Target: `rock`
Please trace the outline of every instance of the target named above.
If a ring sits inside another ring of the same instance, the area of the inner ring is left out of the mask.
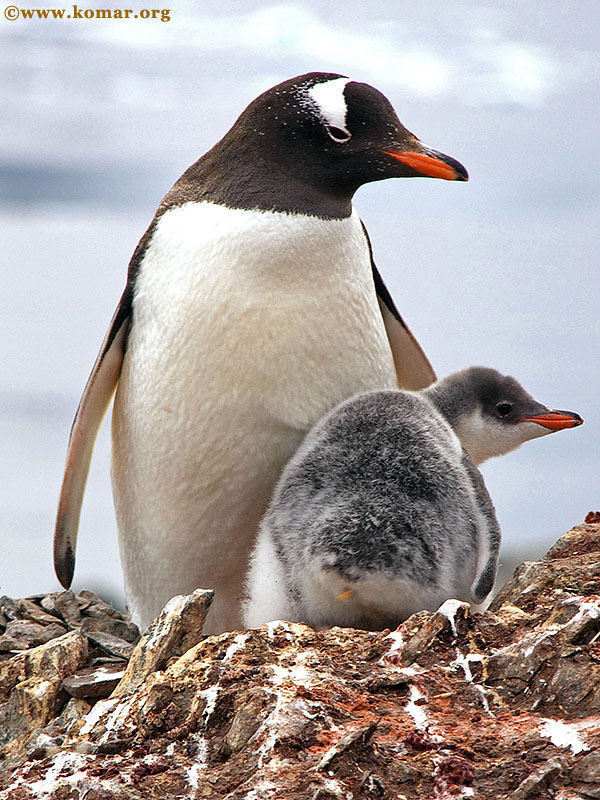
[[[89,704],[73,697],[66,705],[63,686],[74,680],[65,675],[53,701],[60,659],[31,660],[41,671],[27,672],[24,652],[0,663],[0,710],[23,696],[23,707],[46,721],[39,730],[5,732],[6,769],[0,768],[0,800],[143,800],[150,798],[253,800],[322,800],[333,798],[404,798],[408,800],[464,798],[522,800],[600,798],[600,593],[580,591],[596,585],[596,563],[600,563],[600,524],[590,524],[572,529],[541,561],[521,567],[486,613],[474,613],[468,605],[451,599],[436,612],[420,611],[393,631],[371,632],[337,628],[317,632],[304,625],[280,622],[256,630],[201,637],[199,631],[211,597],[202,591],[172,601],[138,643],[123,679],[111,697]],[[90,607],[98,612],[103,606],[80,592],[77,601],[84,619]],[[67,673],[91,674],[89,662],[81,663]],[[104,661],[97,665],[119,672],[119,661]],[[6,603],[8,621],[16,606]]]
[[[569,596],[586,596],[600,594],[600,524],[585,524],[574,527],[551,548],[543,559],[537,562],[526,562],[517,568],[513,577],[501,590],[490,606],[490,610],[494,611],[509,602],[527,612],[530,618],[538,620],[546,616],[549,608],[560,598],[565,599]]]
[[[19,618],[16,602],[12,599],[6,596],[0,596],[0,612],[6,620],[14,620]]]
[[[68,590],[66,591],[53,593],[45,596],[41,601],[41,606],[52,614],[59,617],[63,620],[71,627],[78,627],[81,623],[81,612],[77,599],[72,591]]]
[[[0,753],[5,758],[18,752],[25,744],[26,739],[32,731],[46,726],[49,721],[59,713],[66,695],[62,693],[62,681],[84,664],[87,656],[87,640],[77,632],[72,632],[25,652],[17,654],[10,659],[0,663]]]
[[[0,703],[8,698],[18,682],[30,677],[53,678],[62,679],[73,672],[84,663],[87,656],[87,641],[79,632],[72,632],[56,638],[45,644],[16,655],[0,664]]]
[[[87,630],[85,634],[90,642],[99,646],[107,653],[121,658],[127,661],[131,656],[134,649],[133,644],[113,635],[99,631],[91,631]]]
[[[553,757],[544,763],[525,779],[521,783],[515,791],[510,794],[509,800],[524,800],[534,795],[538,797],[548,783],[551,778],[564,771],[567,767],[566,760],[559,757]]]
[[[317,766],[317,770],[321,771],[330,769],[332,765],[351,750],[364,749],[376,728],[376,723],[371,723],[351,731],[340,738],[324,755]]]
[[[84,699],[72,697],[65,705],[59,717],[56,718],[55,723],[58,729],[62,729],[68,735],[77,731],[83,724],[82,720],[85,715],[90,712],[92,706]]]
[[[87,617],[83,619],[80,629],[87,637],[91,644],[99,646],[107,654],[128,660],[133,652],[134,644],[139,641],[140,635],[136,625],[110,616],[103,617]]]
[[[54,625],[63,621],[55,615],[47,613],[40,604],[31,598],[25,598],[15,601],[16,609],[20,619],[28,619],[43,625]],[[63,633],[67,631],[63,626]]]
[[[98,618],[100,617],[88,617],[82,620],[80,627],[81,632],[88,636],[92,633],[96,633],[100,632],[108,634],[126,643],[137,643],[140,638],[140,634],[136,625],[132,623],[110,617]]]
[[[76,597],[81,613],[90,617],[111,617],[120,620],[126,619],[119,611],[103,601],[95,594],[86,590],[81,590]]]
[[[168,659],[181,655],[197,644],[202,637],[202,629],[214,595],[212,590],[198,589],[188,596],[175,596],[167,604],[161,613],[147,629],[133,652],[126,672],[121,683],[115,691],[115,696],[134,691],[149,674],[163,668]]]
[[[556,605],[555,611],[543,627],[500,649],[489,658],[487,664],[487,682],[504,695],[511,694],[517,701],[520,708],[536,709],[546,712],[566,712],[571,716],[585,716],[600,712],[600,664],[597,659],[596,650],[590,643],[600,631],[600,598],[593,596],[587,599],[572,597]],[[565,608],[573,615],[567,622],[556,621],[562,619]]]
[[[52,756],[58,753],[62,744],[64,743],[65,735],[55,726],[48,726],[47,728],[36,730],[27,742],[26,753],[28,760],[33,761],[44,759]]]
[[[63,680],[62,686],[68,694],[75,698],[104,698],[110,695],[124,675],[127,663],[123,662],[119,664],[110,663],[93,667],[86,667],[78,670]]]
[[[65,627],[55,622],[49,625],[40,624],[32,621],[20,620],[9,621],[6,627],[5,632],[0,638],[0,651],[18,651],[44,644],[52,639],[63,635],[66,631]]]
[[[61,688],[61,680],[55,677],[51,679],[33,676],[20,682],[15,686],[14,695],[19,717],[19,721],[26,722],[28,729],[33,730],[43,726],[57,714],[60,706],[59,695]]]

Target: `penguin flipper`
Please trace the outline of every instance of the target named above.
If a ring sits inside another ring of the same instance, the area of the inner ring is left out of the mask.
[[[380,308],[391,349],[397,374],[399,389],[418,390],[425,388],[435,382],[437,377],[433,368],[423,350],[399,313],[391,296],[374,262],[371,244],[366,228],[362,225],[369,249],[374,282]]]
[[[54,538],[54,565],[56,574],[61,584],[67,589],[71,585],[74,569],[77,534],[82,503],[94,445],[101,425],[119,380],[124,355],[131,310],[131,292],[128,286],[123,294],[82,395],[72,426],[67,451],[66,461],[57,514]]]
[[[373,264],[373,274],[380,308],[389,342],[391,347],[397,374],[399,388],[410,390],[419,390],[427,387],[436,381],[436,375],[431,364],[414,336],[398,312],[392,299],[375,266]]]

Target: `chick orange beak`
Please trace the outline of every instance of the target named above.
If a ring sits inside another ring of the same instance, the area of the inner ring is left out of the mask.
[[[522,419],[523,422],[533,422],[538,424],[553,431],[577,427],[583,423],[583,418],[574,412],[562,411],[551,411],[551,412]]]
[[[424,148],[426,152],[383,150],[385,154],[407,165],[421,175],[434,178],[440,178],[446,180],[468,181],[468,172],[462,164],[449,156],[429,148]]]

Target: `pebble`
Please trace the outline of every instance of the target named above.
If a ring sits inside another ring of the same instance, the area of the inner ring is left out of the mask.
[[[0,596],[0,613],[8,620],[14,620],[19,618],[17,608],[16,601],[6,596]]]
[[[56,623],[60,620],[60,615],[50,614],[45,611],[42,607],[29,598],[16,600],[16,609],[20,618],[29,619],[40,624],[45,625]]]
[[[60,617],[70,626],[75,627],[81,624],[82,617],[80,608],[76,597],[72,591],[68,591],[58,592],[47,595],[41,599],[41,606],[53,615]]]
[[[76,698],[104,698],[109,696],[120,681],[125,672],[126,665],[123,660],[121,664],[109,663],[100,666],[83,668],[77,671],[63,681],[62,685],[69,695]]]
[[[127,660],[129,659],[134,649],[134,644],[126,641],[116,636],[101,631],[85,630],[84,633],[90,642],[98,646],[111,655],[117,656]]]
[[[4,634],[0,638],[0,651],[4,652],[18,650],[24,650],[44,644],[52,639],[62,635],[67,632],[65,627],[61,625],[55,620],[49,625],[40,624],[26,619],[8,621]]]
[[[112,617],[86,617],[81,624],[81,631],[86,635],[101,632],[117,638],[122,641],[134,644],[138,642],[140,638],[140,634],[136,625],[130,622],[123,621]]]
[[[117,659],[120,665],[124,666],[140,636],[137,627],[125,618],[121,612],[115,609],[92,592],[85,590],[76,595],[71,591],[60,591],[16,600],[6,596],[0,597],[0,662],[19,652],[23,652],[46,643],[70,631],[79,630],[91,644],[88,662],[93,658],[98,662]]]
[[[82,590],[76,595],[81,612],[87,616],[96,617],[112,617],[121,620],[125,620],[125,616],[119,611],[103,601],[96,595],[92,592],[86,590]]]

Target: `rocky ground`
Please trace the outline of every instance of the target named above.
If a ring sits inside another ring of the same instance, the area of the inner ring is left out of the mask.
[[[230,800],[362,798],[450,800],[465,797],[520,800],[600,798],[600,518],[594,515],[560,539],[540,562],[522,564],[485,614],[472,614],[468,605],[451,599],[436,612],[416,613],[395,631],[369,632],[340,628],[318,632],[300,624],[274,623],[257,630],[201,638],[198,634],[213,594],[204,590],[172,600],[141,640],[134,626],[92,594],[63,592],[20,600],[0,599],[0,800],[113,800],[226,798]]]

